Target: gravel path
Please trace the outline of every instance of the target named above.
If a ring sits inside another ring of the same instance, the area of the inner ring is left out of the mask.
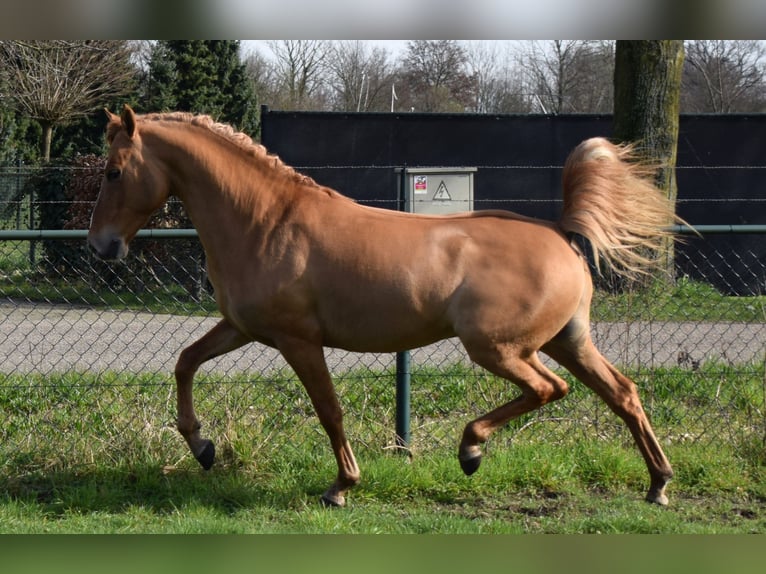
[[[114,312],[54,305],[26,304],[5,301],[0,303],[0,373],[42,373],[80,371],[172,372],[179,352],[207,332],[219,319],[213,318],[161,315],[138,312]],[[623,365],[652,367],[657,366],[689,365],[707,360],[721,360],[734,364],[756,361],[761,362],[766,358],[766,323],[633,322],[593,325],[595,343],[611,361]],[[254,371],[266,372],[284,367],[285,363],[276,351],[254,343],[203,365],[203,371],[219,373]],[[394,354],[358,354],[328,349],[326,353],[329,367],[335,373],[362,366],[384,368],[394,365]],[[412,365],[451,363],[468,359],[456,338],[413,351]]]

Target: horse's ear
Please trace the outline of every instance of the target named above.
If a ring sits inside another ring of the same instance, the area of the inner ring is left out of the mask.
[[[135,114],[131,107],[125,104],[120,118],[122,122],[123,126],[127,132],[130,138],[133,138],[136,132],[136,123]]]
[[[121,119],[117,115],[112,113],[109,109],[105,107],[104,111],[107,117],[108,122],[110,123],[115,121],[119,121]]]

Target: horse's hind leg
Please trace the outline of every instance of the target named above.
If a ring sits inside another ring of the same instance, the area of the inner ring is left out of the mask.
[[[548,354],[599,395],[606,403],[612,411],[625,421],[647,465],[651,481],[646,500],[662,505],[669,503],[664,489],[674,474],[671,466],[656,438],[651,425],[644,411],[634,382],[621,373],[602,356],[593,344],[589,337],[576,342],[568,339],[555,340],[542,350]]]
[[[211,441],[200,436],[200,424],[194,412],[192,387],[194,376],[200,365],[206,361],[235,349],[250,341],[224,319],[204,336],[181,352],[175,367],[175,375],[177,387],[177,407],[178,415],[177,426],[179,431],[185,439],[196,459],[207,471],[213,465],[215,454],[215,448]]]
[[[322,346],[305,341],[301,339],[284,337],[277,340],[277,347],[300,379],[309,396],[321,424],[329,437],[338,467],[337,478],[321,497],[321,502],[327,506],[345,506],[345,493],[360,481],[360,473],[353,453],[344,431],[342,411],[327,367]]]
[[[458,458],[464,472],[468,475],[473,474],[479,467],[482,455],[480,445],[485,442],[494,431],[512,419],[542,406],[547,403],[564,397],[568,391],[567,383],[544,366],[535,352],[520,353],[512,347],[494,347],[478,350],[466,345],[469,354],[474,361],[491,372],[515,383],[521,390],[521,395],[513,400],[472,421],[465,427],[459,449]]]

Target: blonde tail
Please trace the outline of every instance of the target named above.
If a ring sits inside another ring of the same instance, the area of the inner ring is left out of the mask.
[[[668,246],[668,240],[673,234],[667,229],[673,222],[684,222],[675,215],[674,203],[651,182],[655,169],[637,160],[632,147],[627,145],[616,145],[603,138],[591,138],[578,145],[569,156],[563,169],[563,212],[558,224],[567,233],[574,233],[587,237],[592,247],[597,269],[601,259],[615,272],[628,278],[635,278],[661,266],[659,256]]]

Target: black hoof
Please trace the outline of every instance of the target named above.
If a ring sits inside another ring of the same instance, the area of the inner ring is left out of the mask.
[[[215,457],[215,448],[212,442],[208,441],[204,449],[196,458],[201,465],[205,470],[209,470],[213,465]]]
[[[460,460],[460,465],[462,469],[466,476],[470,476],[478,470],[480,466],[482,457],[480,455],[466,460]]]
[[[320,503],[322,507],[327,508],[341,508],[341,505],[334,501],[322,496],[320,499]]]

